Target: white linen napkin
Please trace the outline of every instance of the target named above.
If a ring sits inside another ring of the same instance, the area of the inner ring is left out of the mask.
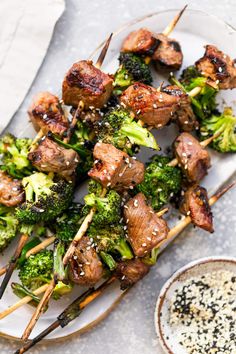
[[[64,10],[65,6],[64,0],[1,0],[0,3],[0,133],[9,122],[23,100],[34,79],[47,51],[53,32],[55,24]]]

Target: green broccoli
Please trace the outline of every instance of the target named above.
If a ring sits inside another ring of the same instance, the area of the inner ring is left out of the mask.
[[[106,226],[104,225],[118,223],[121,217],[121,198],[119,194],[115,191],[111,190],[107,193],[106,197],[100,197],[96,195],[93,193],[87,194],[84,198],[86,206],[92,207],[96,207],[96,212],[93,218],[93,224],[97,225],[99,227]]]
[[[182,178],[181,171],[178,167],[172,167],[167,165],[171,160],[167,157],[157,155],[152,157],[151,161],[147,165],[143,182],[136,187],[137,191],[142,192],[151,203],[154,210],[158,211],[161,207],[167,203],[172,196],[180,191],[181,187]]]
[[[56,237],[61,240],[67,242],[72,241],[78,230],[83,221],[84,217],[82,214],[82,205],[77,203],[72,203],[72,205],[60,216],[56,219],[54,226]]]
[[[112,271],[111,264],[115,265],[115,261],[111,263],[111,257],[114,256],[125,260],[133,258],[133,254],[129,245],[125,237],[124,231],[124,227],[121,223],[117,223],[112,225],[105,225],[102,227],[98,227],[98,224],[93,222],[88,229],[87,234],[93,241],[97,246],[97,252],[100,253],[102,252],[101,256],[103,260],[108,260],[106,263]]]
[[[8,245],[17,234],[18,228],[18,224],[19,224],[18,220],[15,216],[13,209],[0,205],[0,252],[2,252]]]
[[[217,105],[216,101],[216,97],[218,90],[207,84],[207,78],[201,75],[197,70],[195,66],[190,66],[184,70],[179,81],[173,76],[170,77],[170,82],[180,87],[184,92],[188,93],[192,90],[197,87],[201,87],[201,91],[194,97],[191,97],[192,107],[196,115],[200,120],[210,116],[214,112],[216,111]]]
[[[115,87],[114,92],[119,95],[124,90],[135,82],[141,82],[150,85],[152,82],[152,78],[150,68],[145,62],[145,59],[135,54],[131,53],[120,53],[119,60],[120,65],[118,70],[116,71],[114,79],[114,85]]]
[[[219,134],[219,136],[215,138],[211,144],[211,147],[216,150],[223,153],[230,152],[236,152],[236,116],[233,115],[232,108],[226,107],[221,115],[213,115],[209,118],[205,119],[201,122],[200,129],[201,138],[204,140],[212,135]]]
[[[105,143],[109,143],[113,145],[119,149],[124,151],[132,155],[133,145],[140,145],[158,150],[159,148],[155,139],[153,135],[145,128],[140,125],[128,111],[121,107],[116,107],[107,112],[103,117],[103,119],[97,122],[95,126],[95,133],[98,140]]]
[[[34,224],[43,221],[49,221],[56,218],[59,215],[69,206],[73,197],[73,183],[68,183],[61,179],[57,181],[53,181],[53,174],[45,174],[41,172],[37,172],[28,177],[23,178],[22,183],[25,190],[26,201],[18,207],[16,209],[16,216],[20,222],[27,224]]]
[[[32,291],[36,290],[39,287],[46,283],[48,283],[51,281],[53,273],[53,252],[49,250],[43,250],[38,253],[29,257],[23,264],[20,269],[19,273],[19,277],[23,286],[27,288]]]
[[[12,134],[7,134],[0,139],[0,154],[2,155],[0,167],[3,170],[7,171],[8,174],[15,178],[20,179],[31,174],[33,169],[31,164],[27,157],[33,140],[26,138],[15,138]]]

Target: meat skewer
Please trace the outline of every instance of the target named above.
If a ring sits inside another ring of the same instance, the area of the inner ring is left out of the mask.
[[[172,70],[179,69],[182,64],[183,56],[180,45],[177,41],[173,39],[169,39],[168,37],[173,30],[180,19],[183,13],[187,7],[187,4],[175,17],[162,33],[156,34],[145,28],[140,29],[132,32],[126,37],[121,48],[121,52],[126,52],[144,55],[146,56],[146,63],[148,63],[152,60],[156,63],[158,68]]]
[[[32,299],[28,296],[25,297],[17,302],[13,305],[8,308],[2,312],[0,314],[0,319],[2,319],[6,317],[19,308],[24,305],[30,302],[31,300]],[[46,240],[41,243],[27,252],[26,257],[27,258],[32,254],[34,254],[45,248],[49,245],[49,241],[47,245],[46,243],[47,240]],[[37,289],[36,290],[36,294],[35,291],[33,292],[36,296],[45,292],[48,286],[48,284],[46,284],[41,287]],[[168,210],[168,208],[165,208],[156,213],[156,214],[159,218],[165,214]],[[47,241],[51,240],[50,244],[52,244],[55,239],[53,236]]]
[[[38,137],[42,137],[42,132],[44,135],[44,132],[52,129],[52,125],[56,129],[56,133],[62,134],[70,127],[66,124],[67,121],[60,106],[58,98],[53,95],[46,93],[46,102],[45,99],[45,94],[39,94],[37,101],[39,105],[36,111],[35,104],[31,107],[30,112],[31,119],[36,126],[39,126],[39,120],[41,125],[43,121],[43,130],[41,127]],[[16,266],[19,257],[23,248],[29,237],[27,234],[23,234],[20,239],[17,247],[13,257],[10,262],[10,265],[7,270],[4,278],[0,287],[0,300],[3,295],[7,285]],[[63,153],[59,153],[58,149],[60,148],[62,150],[56,143],[47,140],[51,148],[54,152],[57,151],[58,159],[58,165],[54,166],[50,164],[51,158],[49,154],[47,162],[52,172],[52,168],[55,168],[54,172],[58,172],[61,168],[61,159],[64,154],[71,153],[70,158],[74,170],[78,161],[78,154],[71,150],[69,153],[69,150],[63,149]],[[103,47],[96,64],[99,68],[102,64],[108,49],[112,36],[111,34]],[[50,116],[46,113],[46,117],[42,117],[42,113],[45,105],[49,108]],[[37,155],[35,158],[35,163],[38,163],[39,156],[41,156],[41,152],[37,151]],[[34,160],[35,153],[31,151],[30,158]],[[62,177],[68,178],[68,169],[64,172],[67,174]],[[78,109],[82,108],[81,107],[81,100],[79,100],[78,105]],[[40,164],[41,167],[46,165],[44,160]],[[45,141],[43,141],[41,145],[45,145]],[[36,139],[33,144],[34,148],[36,141]],[[49,121],[49,126],[45,123]],[[106,75],[101,72],[101,75]],[[67,136],[64,140],[67,141]],[[97,72],[100,71],[96,68]],[[76,109],[76,115],[78,112]],[[89,64],[92,66],[92,63]],[[46,147],[48,148],[48,144]]]
[[[64,312],[60,315],[58,317],[56,321],[37,336],[15,352],[15,354],[22,354],[26,352],[34,346],[49,334],[57,328],[61,326],[62,328],[70,322],[67,315],[72,312],[74,316],[70,316],[71,320],[73,320],[80,315],[82,309],[83,309],[99,296],[103,293],[108,286],[115,281],[116,277],[113,276],[104,283],[96,290],[89,290],[89,294],[87,292],[76,299],[75,302],[68,306]],[[191,223],[191,219],[188,215],[174,227],[170,230],[166,239],[161,241],[158,247],[161,247],[161,251],[188,225]],[[215,195],[211,197],[209,201],[210,205],[212,205],[218,200],[230,189],[235,186],[236,182],[233,183],[219,191]],[[75,307],[72,306],[77,303],[76,311],[74,311]],[[84,306],[82,305],[87,304]]]

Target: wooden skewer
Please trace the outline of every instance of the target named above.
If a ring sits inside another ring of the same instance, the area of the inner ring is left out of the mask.
[[[66,318],[66,323],[64,323],[64,318],[63,314],[68,313],[72,307],[72,304],[67,307],[67,308],[62,314],[58,316],[57,320],[32,340],[21,348],[16,351],[15,354],[22,354],[24,353],[34,346],[44,338],[50,333],[60,326],[63,328],[66,325],[70,322]],[[72,318],[74,319],[79,316],[83,308],[87,306],[95,299],[99,296],[103,294],[105,290],[111,283],[115,281],[115,277],[113,276],[101,285],[99,292],[99,288],[93,292],[89,292],[86,298],[86,293],[84,294],[84,298],[80,303],[80,307],[78,308],[77,315]],[[165,243],[167,246],[167,241],[171,242],[191,221],[190,217],[187,216],[169,232],[167,239],[160,243],[158,247]],[[212,205],[231,188],[236,185],[236,181],[224,188],[211,197],[209,201],[210,205]],[[81,295],[76,301],[80,300],[83,295]]]
[[[183,9],[178,13],[170,23],[164,30],[162,33],[163,35],[168,36],[169,36],[169,35],[173,30],[180,19],[182,15],[186,9],[188,5],[185,5]]]
[[[16,249],[14,254],[12,258],[9,263],[9,265],[7,268],[5,276],[1,284],[0,289],[0,299],[1,299],[3,295],[8,283],[15,268],[19,257],[24,246],[29,238],[29,235],[27,234],[22,234]]]
[[[207,139],[200,142],[200,145],[204,148],[208,146],[212,141],[218,137],[221,133],[219,133],[219,132],[215,134]],[[178,161],[176,158],[174,159],[168,163],[168,165],[174,167],[178,165]]]
[[[0,314],[0,320],[6,317],[19,308],[28,303],[33,299],[29,296],[26,296],[20,300],[13,305],[8,308],[2,312]],[[39,295],[45,292],[48,287],[48,284],[44,284],[33,292],[34,295]]]
[[[31,300],[30,296],[26,296],[15,304],[11,306],[6,310],[1,313],[0,314],[0,319],[1,319],[9,315],[17,309],[25,304],[29,303]],[[30,255],[33,254],[37,253],[37,247],[39,247],[41,249],[46,248],[41,246],[44,243],[42,243],[37,246],[31,249],[26,255],[26,257]],[[164,215],[168,210],[168,208],[164,208],[155,214],[159,217],[160,217]],[[36,295],[37,295],[42,293],[47,290],[49,284],[44,284],[45,288],[44,291],[41,291],[42,287],[41,287],[36,290],[37,292],[37,294],[34,292],[32,292]],[[54,240],[52,239],[55,237],[50,237],[51,241],[52,244]],[[49,241],[49,240],[50,239],[46,240]],[[44,244],[44,246],[45,246],[45,242]],[[34,252],[31,251],[35,250],[34,251]]]
[[[56,280],[57,279],[53,278],[50,283],[35,311],[22,336],[22,339],[26,341],[28,339],[40,316],[43,312],[49,301],[54,289],[56,285]],[[96,207],[93,207],[88,214],[81,225],[78,231],[70,245],[63,259],[63,263],[65,267],[66,266],[73,255],[80,239],[83,237],[87,230],[91,222],[96,211]],[[105,190],[104,188],[101,194],[101,197],[105,196],[106,192],[106,188]]]
[[[25,243],[28,239],[29,235],[22,235],[16,250],[13,258],[15,262],[11,261],[9,267],[7,267],[7,268],[5,276],[2,283],[0,287],[0,299],[2,297],[7,285],[16,266],[17,260],[20,256],[23,247]],[[100,68],[103,62],[109,46],[112,37],[112,33],[107,40],[95,65],[98,68]],[[81,109],[83,109],[83,102],[80,102],[75,115],[72,123],[73,125],[70,129],[70,134],[74,128],[75,127],[78,115],[78,109],[81,113]],[[37,142],[44,134],[41,129],[40,130],[34,140],[32,144],[33,144],[33,148],[31,147],[31,151],[34,148]],[[67,137],[66,136],[65,141],[67,141]]]

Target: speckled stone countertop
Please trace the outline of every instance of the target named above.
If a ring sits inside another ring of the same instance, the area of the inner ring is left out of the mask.
[[[110,315],[97,326],[82,336],[52,345],[41,345],[29,352],[33,354],[43,353],[52,354],[86,354],[147,354],[162,353],[157,341],[154,328],[153,317],[156,299],[163,284],[176,269],[195,259],[211,255],[222,255],[235,256],[236,252],[236,205],[236,189],[230,192],[214,207],[215,225],[215,233],[210,235],[198,229],[188,228],[168,250],[162,254],[156,267],[152,269],[148,276],[133,288]],[[160,10],[183,7],[186,1],[174,0],[168,3],[163,0],[89,0],[67,0],[66,5],[66,10],[56,27],[52,42],[44,62],[35,81],[18,114],[17,118],[24,114],[32,93],[45,89],[54,91],[55,83],[59,81],[64,73],[71,63],[79,58],[86,58],[90,53],[108,34],[123,24],[135,18]],[[195,1],[188,0],[189,8],[202,10],[217,16],[236,27],[236,5],[235,0],[221,0]],[[8,340],[0,339],[0,354],[6,354],[13,353],[18,344]]]

